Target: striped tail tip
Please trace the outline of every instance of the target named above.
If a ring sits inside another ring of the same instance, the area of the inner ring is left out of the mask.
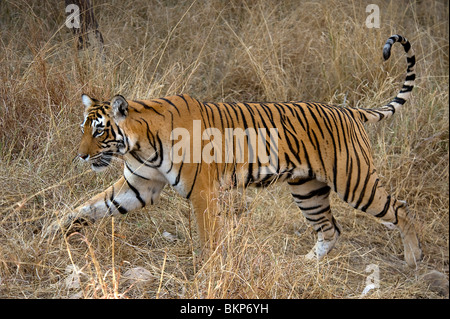
[[[384,60],[389,60],[391,53],[391,49],[394,43],[398,42],[402,45],[406,55],[407,64],[406,77],[402,87],[394,99],[389,102],[388,104],[376,109],[365,110],[364,113],[363,122],[376,122],[390,117],[405,104],[408,99],[415,84],[416,75],[414,70],[415,62],[416,64],[415,56],[410,43],[405,37],[395,34],[388,38],[383,48],[383,56]]]
[[[391,54],[391,50],[392,44],[386,43],[383,48],[383,57],[385,61],[389,59]]]

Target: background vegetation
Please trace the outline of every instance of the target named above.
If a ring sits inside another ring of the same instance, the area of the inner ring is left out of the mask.
[[[380,8],[381,27],[370,29],[365,26],[367,1],[272,1],[268,0],[94,1],[94,10],[105,41],[104,61],[94,52],[77,52],[73,34],[65,27],[64,1],[0,1],[0,298],[360,298],[369,274],[365,268],[373,263],[379,267],[380,287],[369,292],[364,298],[437,298],[443,295],[423,277],[430,269],[449,275],[449,113],[448,109],[449,67],[449,9],[447,1],[374,1]],[[375,161],[387,189],[397,197],[406,200],[417,215],[418,229],[424,252],[424,262],[418,270],[410,270],[403,260],[403,250],[398,232],[389,230],[364,214],[333,197],[334,213],[343,230],[341,239],[329,257],[319,263],[308,263],[300,257],[315,244],[315,235],[293,202],[285,186],[279,185],[260,191],[249,189],[241,197],[231,193],[224,194],[224,211],[228,213],[223,249],[203,264],[197,263],[198,238],[189,203],[167,187],[159,204],[113,220],[105,220],[68,238],[44,239],[40,230],[57,218],[56,211],[67,211],[105,188],[121,175],[121,163],[116,163],[107,172],[96,175],[85,165],[74,159],[81,134],[79,128],[82,119],[81,92],[106,100],[119,93],[130,98],[157,97],[184,92],[205,101],[280,100],[311,100],[358,107],[378,107],[389,101],[400,88],[406,69],[405,56],[400,46],[395,46],[390,60],[383,63],[381,50],[387,38],[394,33],[405,35],[411,42],[417,57],[417,85],[404,109],[391,120],[367,127],[373,142]]]

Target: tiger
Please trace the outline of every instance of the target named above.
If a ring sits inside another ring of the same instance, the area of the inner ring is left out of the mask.
[[[56,220],[49,227],[47,233],[68,232],[75,227],[90,225],[103,217],[121,215],[157,203],[164,186],[169,185],[179,194],[191,202],[196,221],[201,247],[206,250],[215,248],[220,243],[221,215],[218,202],[219,190],[228,187],[266,186],[278,182],[286,181],[294,201],[316,234],[317,241],[305,258],[319,261],[333,249],[341,233],[341,228],[332,214],[330,206],[331,190],[352,207],[376,217],[382,222],[399,229],[404,248],[404,259],[409,267],[415,267],[422,258],[422,252],[415,227],[414,217],[404,201],[398,200],[388,193],[382,185],[373,162],[372,147],[363,123],[375,123],[389,118],[403,106],[410,96],[415,83],[415,56],[410,43],[405,37],[397,34],[389,37],[383,48],[384,61],[389,59],[392,45],[397,42],[403,46],[407,61],[407,74],[402,87],[393,100],[379,108],[356,108],[306,101],[222,103],[202,102],[186,94],[181,94],[146,100],[132,100],[116,94],[110,101],[100,101],[83,93],[81,100],[84,107],[84,120],[81,126],[82,136],[77,156],[89,164],[94,171],[103,171],[115,157],[123,161],[123,175],[113,185]],[[198,136],[182,142],[176,131]],[[237,131],[248,133],[238,141]],[[257,138],[249,132],[266,132]],[[269,161],[263,156],[270,152],[273,159]],[[241,151],[233,152],[231,144]],[[224,136],[229,145],[223,146]],[[202,153],[206,158],[198,160]]]

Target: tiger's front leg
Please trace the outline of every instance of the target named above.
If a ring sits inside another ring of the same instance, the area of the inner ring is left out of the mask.
[[[165,185],[165,182],[160,180],[153,180],[145,179],[136,175],[125,174],[114,184],[102,192],[93,197],[89,200],[76,208],[73,211],[52,223],[45,233],[45,236],[57,233],[58,231],[69,232],[83,226],[91,224],[100,219],[105,217],[125,214],[129,212],[157,202],[162,189]]]

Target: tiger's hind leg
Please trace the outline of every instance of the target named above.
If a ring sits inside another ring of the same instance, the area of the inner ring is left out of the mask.
[[[302,212],[306,219],[318,234],[318,239],[314,247],[305,257],[311,259],[316,258],[320,260],[333,248],[340,234],[340,228],[331,213],[329,197],[330,191],[330,187],[326,184],[313,179],[299,179],[288,182],[295,202]]]
[[[411,267],[415,267],[422,258],[422,253],[419,240],[417,236],[414,224],[414,219],[405,202],[397,200],[387,193],[383,186],[380,185],[378,176],[376,172],[372,171],[369,178],[366,179],[366,183],[362,188],[363,190],[355,193],[353,201],[348,201],[353,207],[363,211],[381,219],[385,223],[393,225],[400,230],[402,240],[404,248],[404,255],[406,263]]]
[[[393,203],[391,204],[386,217],[380,217],[384,220],[389,219],[389,222],[391,222],[399,228],[404,248],[404,257],[407,264],[411,267],[416,267],[418,262],[421,261],[423,256],[422,253],[420,242],[416,233],[414,222],[414,218],[408,208],[406,202],[398,200],[393,200]]]

